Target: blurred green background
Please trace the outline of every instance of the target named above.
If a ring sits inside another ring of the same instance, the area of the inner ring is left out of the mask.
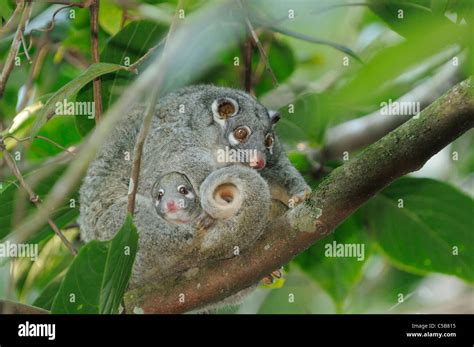
[[[473,72],[473,2],[468,0],[368,0],[364,2],[308,0],[264,0],[241,2],[267,54],[278,85],[274,83],[256,44],[252,46],[251,92],[266,106],[281,110],[282,117],[276,131],[286,145],[290,158],[314,188],[330,170],[344,163],[344,154],[326,152],[338,139],[334,126],[380,111],[381,103],[406,97],[425,106]],[[474,312],[474,205],[473,200],[474,138],[472,130],[432,158],[423,169],[394,183],[347,220],[331,235],[309,249],[285,267],[285,278],[269,288],[261,287],[239,306],[222,310],[227,313],[329,313]],[[44,112],[54,95],[82,101],[92,101],[90,31],[89,10],[73,6],[58,11],[52,27],[51,17],[63,6],[36,2],[25,34],[25,40],[0,102],[0,135],[21,138],[29,136],[35,117]],[[144,56],[167,35],[178,1],[141,0],[101,0],[99,22],[100,61],[128,66]],[[62,279],[73,258],[46,224],[30,241],[40,243],[40,258],[34,263],[28,260],[0,261],[0,297],[50,308]],[[77,115],[52,117],[37,133],[61,146],[37,137],[30,141],[20,142],[10,137],[5,142],[22,172],[40,196],[45,197],[68,163],[40,174],[68,148],[78,147],[95,127],[95,120]],[[245,85],[245,41],[250,37],[242,25],[239,39],[222,46],[204,34],[189,40],[205,49],[219,49],[216,59],[205,68],[198,56],[182,54],[199,72],[191,81],[241,88]],[[7,238],[14,226],[34,210],[6,166],[0,161],[0,240]],[[137,76],[126,70],[110,73],[99,67],[105,111]],[[52,216],[69,239],[79,246],[77,223],[79,205],[76,195]],[[363,261],[348,257],[332,258],[325,256],[325,245],[333,242],[365,244],[365,257]],[[184,1],[185,18],[197,18],[215,5],[238,13],[238,1]],[[0,59],[2,66],[10,49],[13,33],[4,31],[0,37]],[[7,21],[16,7],[13,0],[0,2],[0,16]],[[137,69],[140,74],[156,54],[151,54]],[[348,149],[349,159],[365,146]],[[238,14],[230,25],[241,25]],[[399,198],[406,203],[402,211],[398,206]]]

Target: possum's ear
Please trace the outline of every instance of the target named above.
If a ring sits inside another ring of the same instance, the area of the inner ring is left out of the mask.
[[[222,126],[224,126],[227,119],[231,118],[237,114],[239,110],[239,106],[237,102],[233,99],[226,97],[217,99],[212,103],[212,107],[213,117],[216,122]]]
[[[280,113],[277,111],[272,110],[268,110],[268,114],[270,119],[270,121],[272,125],[276,123],[280,120]]]

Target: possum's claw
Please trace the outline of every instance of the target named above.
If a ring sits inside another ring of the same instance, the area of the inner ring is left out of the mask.
[[[274,283],[275,281],[276,280],[282,278],[283,274],[281,269],[276,269],[278,270],[275,270],[270,274],[261,279],[261,282],[265,285],[270,285]]]
[[[310,187],[306,187],[303,191],[296,194],[292,196],[289,200],[289,206],[292,207],[293,207],[301,203],[310,197],[312,191]]]
[[[207,214],[204,214],[197,218],[197,220],[195,226],[198,230],[207,230],[213,226],[215,222],[215,219],[211,217],[211,216]]]

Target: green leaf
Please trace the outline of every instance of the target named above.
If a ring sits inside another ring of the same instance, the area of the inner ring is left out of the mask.
[[[343,305],[346,298],[353,288],[361,279],[363,267],[370,254],[370,240],[363,231],[363,226],[357,214],[349,218],[342,224],[330,235],[321,240],[304,252],[298,256],[294,260],[305,273],[319,284],[332,298],[336,306],[338,312],[342,311]],[[352,254],[342,251],[344,247],[353,251],[359,249],[361,253],[355,252]]]
[[[75,126],[74,118],[70,116],[55,116],[43,126],[39,132],[38,135],[53,141],[63,147],[67,148],[79,142],[81,138]],[[41,138],[35,138],[32,142],[30,147],[26,154],[28,159],[34,160],[39,159],[43,159],[63,152],[62,148],[52,143]]]
[[[309,172],[312,169],[311,164],[308,158],[308,154],[304,152],[298,151],[288,151],[287,154],[289,159],[292,164],[299,172],[304,174]]]
[[[144,20],[129,23],[113,37],[108,40],[100,56],[101,61],[115,64],[126,65],[131,65],[147,53],[149,49],[155,46],[168,30],[167,26],[150,21]],[[126,70],[122,70],[101,78],[102,82],[101,87],[104,111],[120,96],[123,90],[137,75]],[[83,137],[95,126],[95,121],[82,116],[76,116],[75,119],[77,128]],[[78,94],[77,101],[93,101],[93,93],[92,84],[86,84]]]
[[[6,185],[4,190],[0,192],[0,209],[2,212],[0,215],[0,240],[4,238],[12,232],[13,226],[14,211],[16,204],[20,203],[17,199],[19,190],[24,191],[19,187],[17,182]],[[53,213],[52,219],[59,228],[61,228],[76,220],[79,214],[78,197],[76,192],[70,197],[76,201],[76,205],[73,209],[69,205],[69,201]],[[40,198],[44,198],[48,193],[64,171],[64,167],[62,167],[52,173],[47,177],[41,180],[37,184],[32,185],[32,189]],[[46,222],[43,227],[33,236],[30,242],[38,242],[54,232]],[[29,200],[26,196],[22,194],[22,199],[21,203],[26,204],[26,214],[28,215],[37,209]],[[34,171],[24,176],[25,178],[34,177],[38,172]]]
[[[69,267],[74,257],[60,239],[51,233],[50,236],[37,242],[39,251],[34,263],[27,258],[21,258],[16,261],[15,280],[15,291],[20,302],[28,302],[29,298],[38,293],[43,291],[49,284]],[[78,229],[69,229],[63,232],[64,236],[72,243],[79,233]],[[28,243],[35,243],[33,240],[29,240]]]
[[[13,9],[9,1],[2,1],[0,4],[0,20],[1,25],[3,25],[3,21],[7,21],[9,19],[13,12]]]
[[[354,110],[371,111],[379,108],[382,101],[386,101],[396,96],[390,86],[390,81],[401,80],[401,76],[407,76],[415,69],[437,54],[445,53],[449,49],[453,49],[454,45],[466,46],[469,33],[466,26],[460,26],[444,21],[430,21],[422,22],[410,26],[412,34],[408,39],[384,49],[370,59],[365,61],[364,65],[352,65],[347,71],[347,75],[339,79],[344,82],[339,84],[328,95],[332,109],[330,113],[334,121],[346,114],[353,114]],[[410,89],[401,91],[405,93]],[[413,86],[405,86],[409,88]]]
[[[71,99],[83,86],[100,76],[123,69],[126,67],[116,64],[102,63],[98,63],[92,65],[79,76],[62,87],[48,100],[42,110],[38,115],[31,131],[31,136],[35,136],[41,128],[54,113],[55,112],[57,103],[63,103],[64,100],[71,101]]]
[[[35,300],[32,305],[36,307],[39,307],[44,309],[50,311],[53,304],[53,302],[60,288],[60,286],[62,281],[62,277],[59,277],[52,281]]]
[[[373,199],[365,208],[371,233],[381,252],[386,255],[393,264],[406,271],[422,274],[433,272],[438,272],[457,276],[469,282],[474,282],[474,240],[472,232],[474,228],[474,200],[446,183],[424,178],[413,178],[405,177],[392,184]]]
[[[237,47],[233,47],[220,55],[218,63],[204,74],[196,83],[207,83],[229,87],[242,89],[242,82],[241,77],[244,67],[244,63],[241,50]],[[276,38],[271,38],[267,35],[262,35],[261,40],[267,54],[269,64],[272,68],[278,82],[282,83],[292,74],[296,66],[296,59],[290,46],[281,40]],[[254,48],[252,56],[252,75],[255,85],[255,94],[258,96],[262,95],[274,88],[272,77],[266,70],[264,63],[257,48]],[[234,65],[234,60],[237,56],[240,59],[238,65]]]
[[[99,24],[102,29],[111,35],[115,35],[119,31],[120,31],[123,13],[123,9],[118,6],[115,1],[109,0],[102,0],[100,3],[99,20]]]
[[[433,13],[430,8],[430,0],[406,0],[402,1],[386,0],[369,0],[368,2],[370,9],[389,25],[391,29],[404,36],[409,36],[413,34],[412,25],[420,22],[429,20],[433,17]]]
[[[121,229],[112,240],[104,242],[94,240],[82,247],[67,272],[52,306],[52,313],[111,314],[117,312],[130,277],[138,245],[138,234],[136,228],[133,224],[132,217],[128,215]]]
[[[289,45],[281,40],[277,39],[272,39],[267,49],[268,61],[279,83],[283,83],[292,74],[296,67],[296,60],[293,51]],[[264,71],[260,80],[255,87],[255,92],[257,96],[262,95],[271,90],[274,89],[273,81],[270,75],[267,71]],[[254,72],[259,65],[264,63],[257,49],[255,49],[253,57],[253,68]],[[265,37],[263,37],[264,41]]]
[[[295,144],[301,142],[307,142],[311,145],[319,144],[323,141],[326,129],[330,123],[331,115],[328,111],[327,97],[321,94],[307,93],[299,97],[292,103],[280,110],[282,116],[280,121],[276,125],[276,131],[279,137],[286,143]]]

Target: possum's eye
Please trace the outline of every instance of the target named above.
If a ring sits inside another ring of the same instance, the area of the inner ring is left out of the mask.
[[[268,133],[265,138],[265,146],[268,148],[272,148],[274,141],[273,135],[269,133]]]
[[[212,105],[212,110],[214,118],[219,124],[223,125],[227,119],[232,117],[237,114],[239,110],[239,106],[237,102],[233,99],[229,98],[219,98],[214,101]]]
[[[190,199],[194,198],[194,195],[191,190],[190,190],[183,185],[179,185],[177,189],[179,193],[183,195],[187,198]]]
[[[163,189],[159,189],[157,196],[157,199],[160,200],[161,200],[164,194],[164,190]]]
[[[231,135],[229,139],[231,143],[231,144],[235,144],[240,143],[246,141],[251,134],[251,131],[249,127],[245,126],[241,126],[241,127],[236,128]]]
[[[188,190],[184,185],[179,185],[177,189],[179,193],[184,195],[188,194],[189,191]]]

